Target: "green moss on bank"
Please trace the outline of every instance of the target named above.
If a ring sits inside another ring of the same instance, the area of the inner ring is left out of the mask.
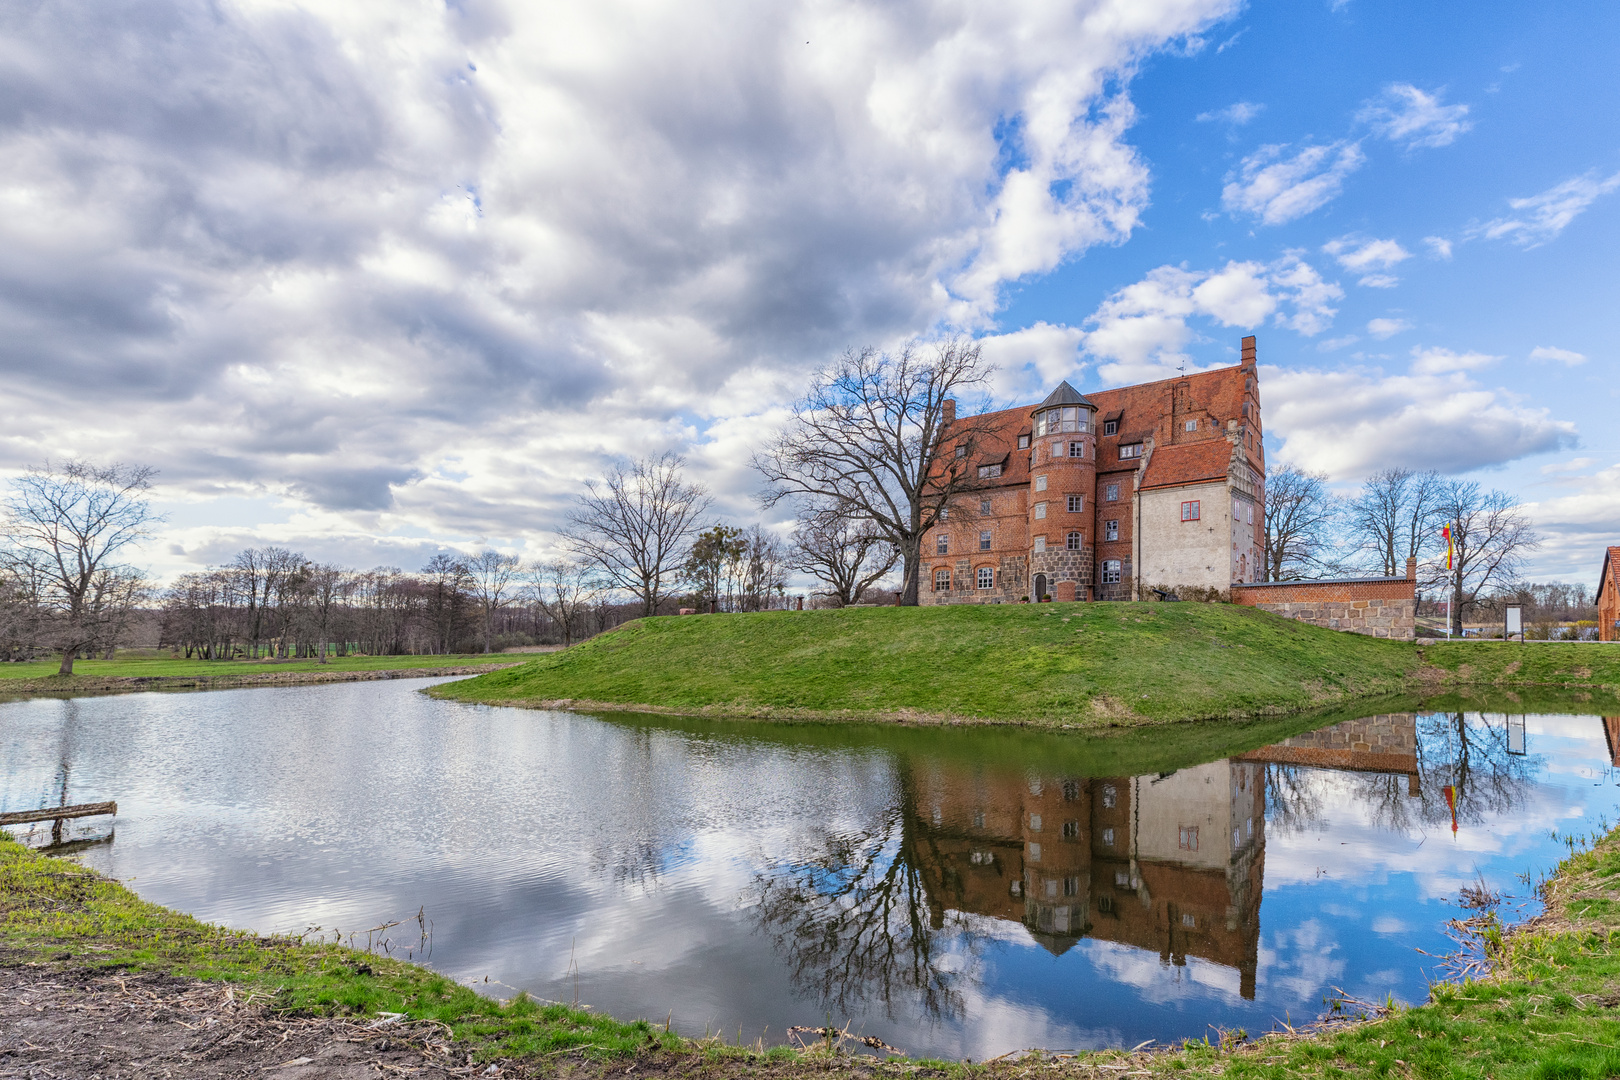
[[[1285,714],[1378,694],[1429,692],[1462,684],[1529,685],[1620,687],[1620,650],[1570,644],[1518,647],[1540,655],[1518,657],[1479,643],[1419,646],[1319,628],[1253,609],[1219,604],[1066,604],[875,608],[644,619],[528,664],[434,689],[438,696],[476,702],[537,705],[557,703],[741,716],[986,720],[1086,726]]]

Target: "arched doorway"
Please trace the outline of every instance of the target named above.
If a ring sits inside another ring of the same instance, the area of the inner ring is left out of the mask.
[[[1034,578],[1034,598],[1038,602],[1047,595],[1047,578],[1045,574],[1036,574]]]

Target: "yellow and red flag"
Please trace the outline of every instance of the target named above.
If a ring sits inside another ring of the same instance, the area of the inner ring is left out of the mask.
[[[1453,561],[1454,547],[1452,531],[1450,523],[1447,523],[1443,529],[1443,534],[1446,544],[1447,559],[1446,566],[1448,571],[1453,569]]]

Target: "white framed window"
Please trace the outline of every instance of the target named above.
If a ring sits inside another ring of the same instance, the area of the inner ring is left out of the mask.
[[[1040,475],[1036,477],[1035,486],[1035,491],[1047,491],[1048,479],[1047,475]]]
[[[1191,501],[1185,501],[1181,503],[1181,519],[1183,522],[1200,520],[1201,510],[1201,503],[1198,499]]]
[[[1112,436],[1117,434],[1118,430],[1118,420],[1104,421],[1102,434],[1106,436]]]
[[[1033,546],[1034,553],[1043,553],[1046,549],[1046,538],[1043,536],[1034,537]]]
[[[1050,457],[1055,459],[1063,456],[1064,452],[1064,443],[1060,441],[1055,441],[1050,444]]]
[[[1079,513],[1084,511],[1084,495],[1067,495],[1067,511],[1070,513]]]
[[[988,465],[983,465],[978,468],[978,477],[982,479],[996,478],[1002,476],[1002,465],[999,463]]]
[[[959,459],[964,458],[967,452],[967,447],[964,443],[963,445],[957,445],[954,449],[954,456]]]
[[[1121,582],[1122,560],[1104,560],[1103,564],[1102,579],[1104,584],[1112,584]]]
[[[951,586],[951,572],[949,568],[937,568],[934,572],[934,591],[948,591]]]
[[[1017,444],[1018,449],[1026,449],[1030,447],[1031,443],[1031,436],[1027,434],[1018,435]]]
[[[1254,525],[1254,506],[1250,504],[1246,506],[1246,524],[1250,525]]]
[[[1068,550],[1081,550],[1083,546],[1083,534],[1079,532],[1068,532],[1066,539],[1066,546]]]
[[[1035,431],[1036,437],[1063,432],[1080,432],[1088,430],[1090,414],[1089,410],[1079,406],[1065,406],[1045,410],[1036,417]]]
[[[1196,928],[1197,924],[1196,915],[1189,913],[1183,913],[1180,917],[1181,925],[1185,928]]]
[[[1048,505],[1044,502],[1038,502],[1035,506],[1035,511],[1034,515],[1036,519],[1045,519]]]
[[[1105,522],[1105,540],[1112,541],[1117,541],[1119,538],[1119,520],[1109,520]]]
[[[1130,884],[1130,878],[1128,872],[1124,871],[1116,871],[1115,876],[1115,884],[1117,888],[1129,888]]]
[[[1143,444],[1139,443],[1121,445],[1119,448],[1119,456],[1121,460],[1140,458],[1142,454]]]
[[[1119,499],[1120,489],[1119,483],[1105,485],[1105,501],[1116,501]]]
[[[1184,426],[1184,431],[1190,432],[1197,431],[1198,423],[1196,419],[1195,419],[1185,421]]]
[[[990,567],[979,567],[976,572],[976,583],[978,589],[990,589],[994,588],[994,569]]]
[[[936,540],[936,554],[945,555],[949,553],[949,538],[948,534],[942,532],[937,535]]]
[[[1084,454],[1084,443],[1077,441],[1072,441],[1068,443],[1067,449],[1069,458],[1083,458]]]
[[[991,550],[992,544],[992,534],[990,530],[981,530],[979,534],[979,550],[983,551],[987,551]]]

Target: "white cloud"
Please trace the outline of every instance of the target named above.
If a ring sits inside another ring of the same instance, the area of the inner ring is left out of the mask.
[[[1435,347],[1415,347],[1410,351],[1413,358],[1411,370],[1416,375],[1434,375],[1452,372],[1460,372],[1477,370],[1499,361],[1504,357],[1473,352],[1457,353],[1447,349]]]
[[[1553,418],[1547,409],[1526,406],[1503,391],[1483,388],[1464,370],[1436,370],[1442,350],[1426,350],[1416,355],[1410,373],[1390,375],[1376,369],[1354,368],[1332,371],[1262,367],[1261,396],[1268,416],[1268,433],[1282,441],[1276,460],[1327,474],[1335,480],[1358,480],[1376,469],[1390,467],[1433,468],[1445,473],[1464,472],[1574,445],[1575,425]],[[1473,354],[1461,354],[1463,364],[1477,366]]]
[[[1553,240],[1579,215],[1600,197],[1620,188],[1620,171],[1604,179],[1591,172],[1558,184],[1535,196],[1508,200],[1513,214],[1495,219],[1469,230],[1469,238],[1505,239],[1524,247],[1535,247]]]
[[[1553,347],[1539,346],[1530,351],[1529,358],[1532,362],[1541,363],[1559,363],[1568,366],[1575,366],[1587,362],[1587,357],[1580,353]]]
[[[1236,126],[1246,125],[1259,116],[1265,109],[1264,104],[1243,101],[1239,101],[1223,109],[1201,113],[1195,118],[1199,122],[1220,122]]]
[[[349,545],[362,536],[534,542],[610,455],[686,447],[695,472],[747,511],[747,479],[707,449],[790,395],[807,365],[853,344],[885,344],[941,327],[986,328],[1007,283],[1130,235],[1148,198],[1148,168],[1129,143],[1129,79],[1141,59],[1235,12],[1238,0],[1016,0],[995,9],[804,0],[764,6],[717,0],[670,7],[620,0],[591,3],[224,5],[172,0],[114,9],[65,0],[10,28],[12,48],[31,62],[10,70],[7,95],[28,105],[0,116],[0,371],[0,470],[50,455],[151,461],[162,468],[170,500],[229,495],[297,507],[284,527]]]
[[[1424,237],[1424,243],[1430,250],[1431,257],[1442,260],[1451,260],[1453,244],[1449,239],[1436,236]]]
[[[1294,252],[1268,265],[1252,262],[1230,262],[1217,271],[1192,271],[1182,267],[1163,266],[1151,271],[1140,281],[1112,293],[1085,322],[1084,350],[1107,363],[1099,371],[1111,383],[1163,377],[1190,359],[1183,350],[1195,335],[1187,321],[1203,318],[1224,327],[1255,328],[1268,320],[1310,337],[1328,327],[1337,311],[1330,305],[1344,294],[1337,284],[1327,282]]]
[[[1043,321],[1012,333],[982,336],[978,340],[985,358],[998,366],[991,392],[996,399],[1013,400],[1048,391],[1059,381],[1076,378],[1084,366],[1078,358],[1085,335],[1081,328],[1049,324]]]
[[[1283,156],[1288,145],[1267,145],[1243,160],[1238,171],[1229,177],[1222,193],[1222,204],[1229,212],[1253,215],[1268,225],[1282,224],[1310,213],[1338,196],[1342,191],[1344,180],[1364,163],[1365,157],[1357,142],[1338,141],[1331,144],[1306,146],[1290,157]]]
[[[1361,339],[1356,335],[1352,334],[1322,341],[1317,346],[1318,352],[1332,352],[1353,345]]]
[[[1397,334],[1412,328],[1412,324],[1406,320],[1393,318],[1374,318],[1367,323],[1367,331],[1374,339],[1385,340]]]
[[[1364,274],[1357,283],[1367,287],[1388,288],[1398,284],[1398,277],[1384,272],[1412,256],[1395,239],[1381,240],[1351,235],[1338,238],[1324,245],[1323,250],[1334,257],[1344,269]]]
[[[1409,149],[1447,146],[1473,126],[1466,118],[1470,108],[1465,104],[1444,105],[1439,101],[1444,89],[1428,94],[1407,82],[1388,85],[1380,96],[1365,103],[1356,119],[1371,126],[1374,132]]]

